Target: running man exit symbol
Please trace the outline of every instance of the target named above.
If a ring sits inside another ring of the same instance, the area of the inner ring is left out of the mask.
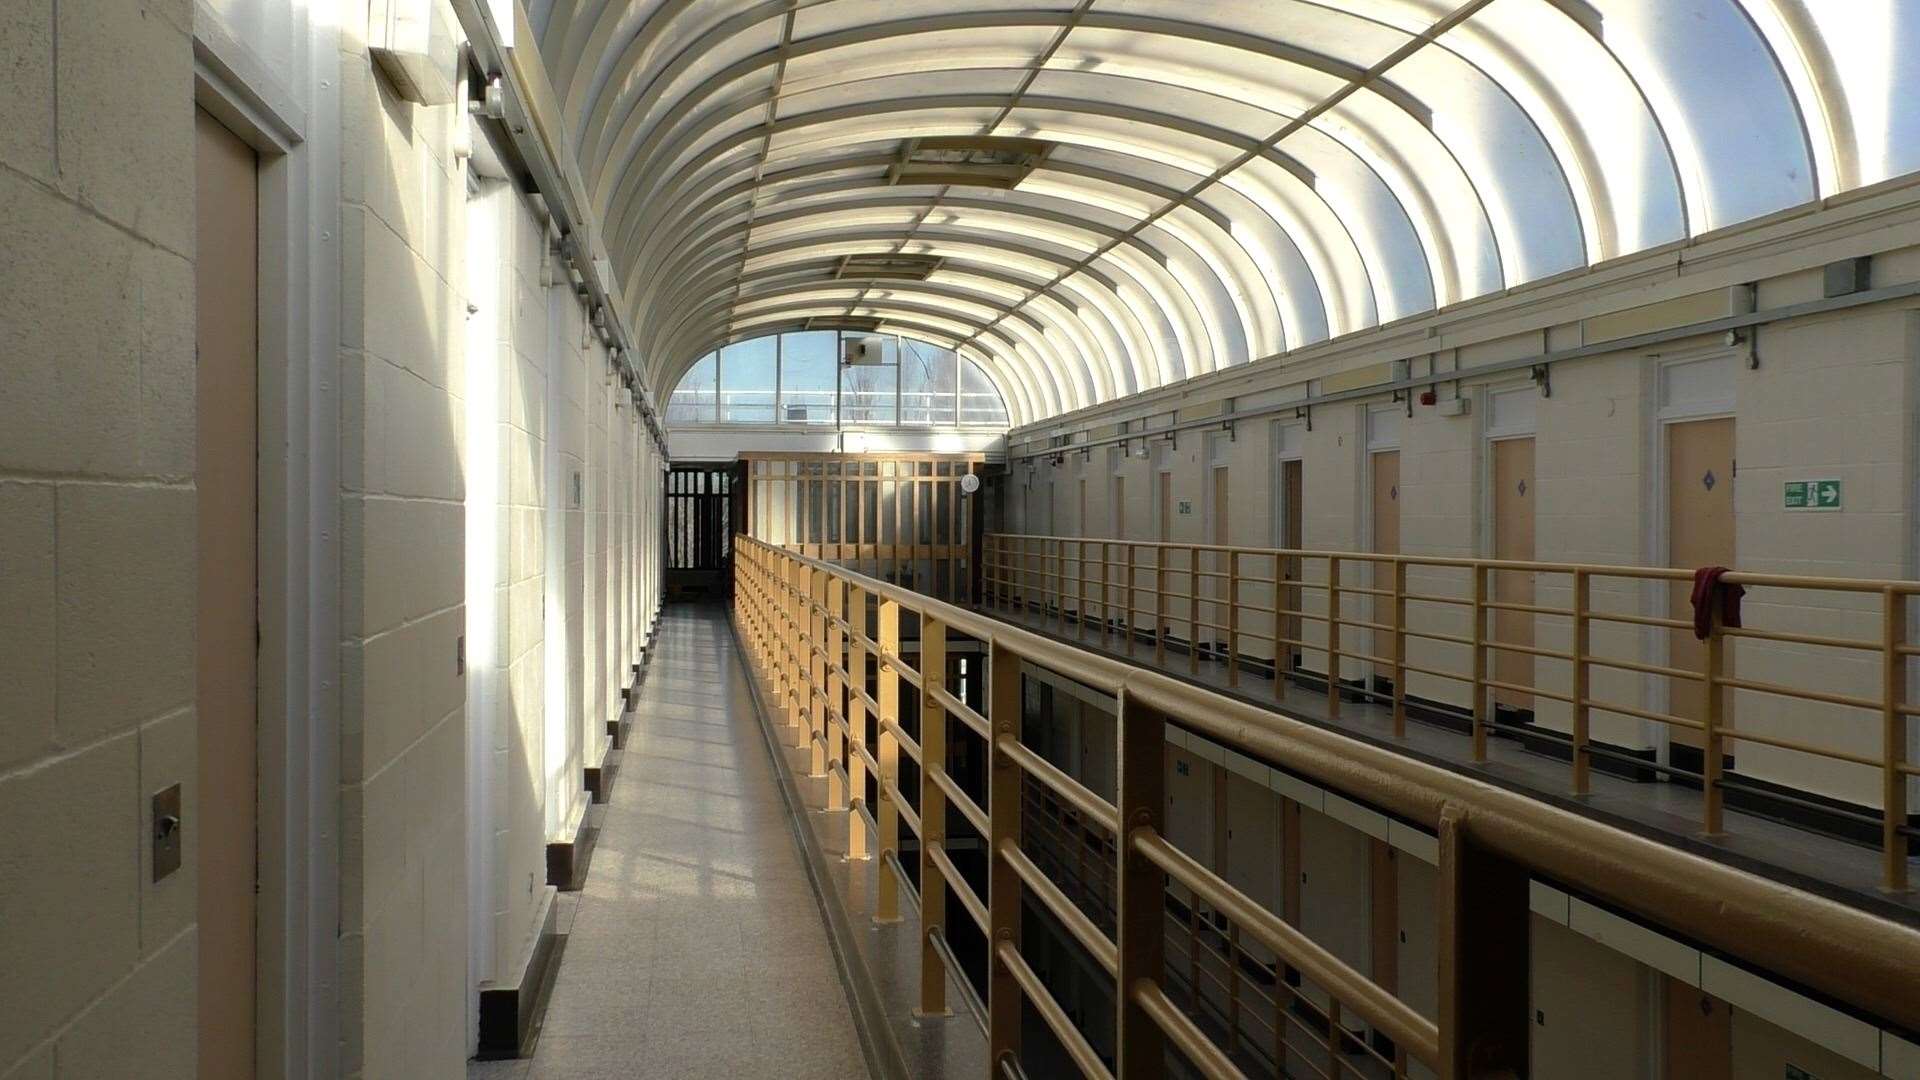
[[[1789,510],[1814,511],[1837,511],[1843,509],[1843,495],[1842,482],[1836,479],[1785,481],[1783,493],[1783,508]]]

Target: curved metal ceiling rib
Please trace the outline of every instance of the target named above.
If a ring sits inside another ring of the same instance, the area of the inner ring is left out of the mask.
[[[825,320],[864,318],[962,351],[988,371],[1018,425],[1735,223],[1920,168],[1920,11],[1899,0],[1337,0],[1093,0],[530,0],[530,16],[656,388],[666,392],[694,359],[720,344]],[[970,169],[924,153],[956,137],[1002,171]]]

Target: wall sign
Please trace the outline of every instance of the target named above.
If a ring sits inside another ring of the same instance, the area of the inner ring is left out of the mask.
[[[1787,510],[1808,511],[1840,511],[1843,505],[1842,482],[1837,479],[1817,479],[1811,480],[1785,481],[1783,491],[1783,508]]]
[[[1193,511],[1192,502],[1189,500],[1181,500],[1178,502],[1177,513],[1181,515],[1191,515]]]

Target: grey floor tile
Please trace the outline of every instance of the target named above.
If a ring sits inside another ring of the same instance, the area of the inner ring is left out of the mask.
[[[570,935],[534,1058],[470,1074],[470,1080],[601,1080],[605,1078],[857,1078],[866,1074],[848,1006],[753,704],[722,611],[681,607],[666,614],[610,803],[601,809],[599,844],[583,892],[563,898],[559,918]]]

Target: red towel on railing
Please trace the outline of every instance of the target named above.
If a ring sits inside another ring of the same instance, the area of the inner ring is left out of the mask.
[[[1710,635],[1717,608],[1719,621],[1722,626],[1738,628],[1742,626],[1741,601],[1745,593],[1744,586],[1722,582],[1722,577],[1732,571],[1723,565],[1697,568],[1691,595],[1694,634],[1698,640],[1706,640]]]

